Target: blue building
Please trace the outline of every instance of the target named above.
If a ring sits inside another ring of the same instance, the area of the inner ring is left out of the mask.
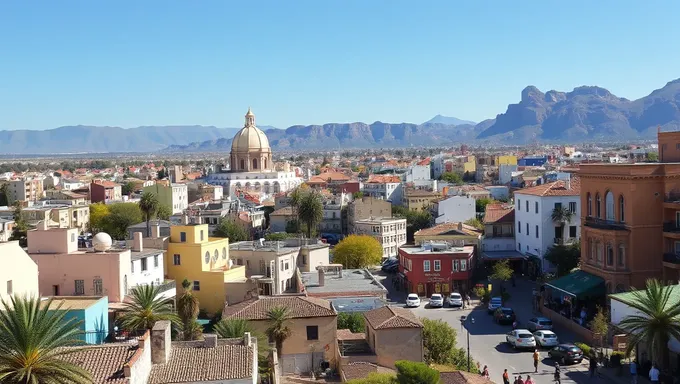
[[[50,306],[50,310],[59,312],[66,311],[65,320],[75,319],[81,332],[79,336],[82,342],[86,344],[103,344],[109,333],[108,320],[108,297],[70,296],[55,296]]]
[[[525,157],[521,159],[518,160],[518,166],[543,166],[548,160],[549,159],[545,156],[541,156],[543,157]]]

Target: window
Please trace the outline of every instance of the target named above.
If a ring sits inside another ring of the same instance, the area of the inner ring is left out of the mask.
[[[577,205],[576,202],[569,202],[569,211],[572,213],[576,213],[576,209]]]
[[[621,195],[619,198],[619,221],[623,223],[624,221],[625,223],[625,206],[624,197]]]
[[[537,224],[535,227],[535,237],[538,238],[539,238],[539,227]]]
[[[102,279],[94,279],[93,281],[94,291],[94,295],[97,296],[101,296],[103,293],[103,286]]]
[[[242,158],[240,161],[240,169],[243,170],[245,169],[245,162]]]
[[[459,270],[459,260],[454,259],[452,262],[452,268],[454,272],[458,272]]]
[[[226,247],[223,247],[222,254],[222,259],[225,260],[227,259],[227,254]]]
[[[180,242],[186,242],[186,232],[180,232]]]
[[[200,291],[200,281],[193,281],[193,290],[196,291]]]
[[[535,213],[539,213],[539,203],[537,202],[535,202]]]
[[[307,340],[318,340],[319,335],[318,330],[318,326],[307,326],[306,328],[307,336]]]
[[[526,233],[529,237],[530,236],[529,227],[529,223],[526,223]]]
[[[142,258],[141,261],[141,270],[143,271],[147,271],[148,268],[147,263],[147,258]]]
[[[204,232],[202,229],[200,232],[200,241],[204,241]]]
[[[131,261],[131,273],[134,273],[134,261]]]
[[[468,260],[462,259],[460,261],[460,271],[463,272],[467,270],[467,261]]]
[[[613,266],[614,264],[614,252],[613,248],[611,244],[607,244],[606,248],[607,254],[607,265],[609,266]]]
[[[525,206],[526,212],[529,212],[529,201],[525,201]]]
[[[560,210],[562,207],[562,203],[558,203],[560,202],[554,204],[554,209],[556,210]]]
[[[159,264],[159,255],[154,255],[154,268],[158,268]]]
[[[71,233],[71,242],[75,242],[76,241],[76,237],[75,233]]]
[[[284,262],[282,259],[280,262],[280,270],[283,271],[284,269]]]
[[[518,221],[518,233],[522,234],[521,233],[521,221]]]
[[[75,295],[84,295],[85,291],[84,284],[84,280],[75,280]]]
[[[287,260],[285,263],[285,270],[289,270],[289,263]]]
[[[424,272],[430,272],[430,261],[428,260],[424,260],[423,263],[423,268]]]
[[[253,159],[252,163],[253,165],[253,169],[257,169],[258,167],[257,168],[258,162],[257,164],[257,159]]]
[[[592,198],[589,192],[587,195],[586,201],[587,199],[587,216],[592,216]]]
[[[619,245],[618,254],[618,266],[621,267],[625,266],[625,246],[622,244]]]
[[[577,227],[575,226],[570,226],[569,229],[569,237],[572,238],[576,238],[577,236]]]
[[[434,260],[434,271],[441,271],[441,261],[439,260]]]
[[[613,193],[610,191],[608,191],[605,196],[605,216],[606,220],[610,220],[614,221],[615,220],[614,201]]]
[[[6,289],[7,295],[12,295],[13,293],[13,282],[12,280],[8,280],[6,284]]]
[[[518,251],[520,251],[520,253],[522,249],[521,244],[522,243],[518,243]]]
[[[173,265],[177,265],[175,266],[181,265],[180,255],[178,254],[174,254],[173,257]]]
[[[209,251],[206,251],[204,258],[204,260],[206,264],[210,262],[210,255]]]
[[[521,202],[518,198],[517,201],[517,205],[519,211],[521,208]]]
[[[603,258],[602,251],[602,247],[600,243],[598,242],[597,241],[595,246],[596,248],[596,261],[599,263],[601,263]]]
[[[597,193],[596,196],[595,209],[597,218],[601,218],[601,201],[599,193]]]

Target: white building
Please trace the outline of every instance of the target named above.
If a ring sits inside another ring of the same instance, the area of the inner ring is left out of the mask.
[[[135,232],[131,244],[130,263],[131,261],[130,276],[127,283],[131,287],[146,285],[167,285],[168,289],[164,289],[161,294],[162,298],[168,299],[176,296],[176,289],[175,282],[166,282],[164,270],[164,250],[155,248],[145,247],[144,244],[149,245],[155,241],[161,243],[158,238],[142,238],[142,232]]]
[[[0,217],[0,243],[9,241],[9,240],[12,235],[15,222],[12,218],[4,218]]]
[[[398,248],[406,243],[406,219],[394,218],[375,218],[371,219],[358,220],[354,223],[355,233],[369,235],[377,239],[383,245],[383,258],[396,257],[398,253]]]
[[[0,270],[0,299],[4,301],[8,301],[11,295],[39,297],[38,276],[38,266],[24,250],[19,245],[18,241],[0,243],[0,262],[3,266]]]
[[[431,169],[432,178],[437,179],[445,172],[446,172],[445,163],[446,157],[442,154],[440,154],[435,156],[432,158]]]
[[[418,180],[431,180],[431,168],[429,162],[425,163],[422,162],[411,165],[408,169],[405,174],[405,182],[414,182]]]
[[[285,242],[277,241],[268,242],[248,241],[243,241],[230,244],[229,255],[233,265],[244,265],[247,277],[257,281],[261,294],[266,295],[280,295],[293,288],[295,272],[298,264],[299,247],[288,247]]]
[[[369,180],[363,184],[363,191],[364,195],[384,200],[389,201],[394,205],[399,205],[402,203],[403,193],[403,188],[400,177],[395,175],[374,175],[369,178]]]
[[[515,164],[503,164],[499,165],[499,172],[498,170],[499,178],[499,183],[502,184],[507,184],[511,182],[512,178],[514,172],[517,172],[518,168],[519,167]]]
[[[578,177],[570,180],[561,180],[520,190],[514,192],[515,204],[515,232],[516,250],[526,256],[536,256],[541,262],[543,273],[552,270],[552,266],[543,259],[549,248],[559,244],[569,244],[576,241],[580,238],[580,183]],[[552,216],[553,211],[558,208],[566,209],[573,213],[569,222],[560,223],[553,221]]]
[[[450,196],[436,202],[434,202],[431,208],[435,223],[438,224],[449,222],[463,222],[476,217],[476,201],[474,198],[467,196]]]

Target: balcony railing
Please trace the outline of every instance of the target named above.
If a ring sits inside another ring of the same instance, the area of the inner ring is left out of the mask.
[[[677,222],[669,221],[671,222],[665,222],[663,225],[663,231],[666,232],[680,232],[680,227]]]
[[[176,281],[174,280],[166,280],[160,284],[152,283],[152,286],[160,286],[160,288],[161,292],[165,292],[170,290],[172,289],[176,289]]]
[[[559,238],[554,238],[554,244],[559,245],[566,245],[573,244],[576,240],[576,238],[565,238],[557,237]]]
[[[591,217],[586,217],[585,225],[592,228],[610,230],[627,230],[625,223],[620,222],[613,220],[608,220],[599,218]]]
[[[680,264],[680,254],[670,253],[664,253],[663,256],[663,261],[668,263],[679,264]]]

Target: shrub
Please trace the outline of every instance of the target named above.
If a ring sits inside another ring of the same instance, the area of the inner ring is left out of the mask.
[[[611,363],[613,367],[619,367],[621,366],[621,362],[625,357],[625,353],[617,351],[613,351],[610,357],[610,363]]]
[[[588,345],[584,343],[576,342],[575,345],[581,349],[586,357],[590,358],[592,355],[592,348]]]
[[[397,369],[397,382],[400,384],[438,384],[439,382],[440,375],[438,371],[429,367],[424,363],[401,360],[394,363]]]
[[[474,294],[484,303],[488,303],[490,299],[491,295],[491,292],[489,291],[484,287],[475,287],[473,290]]]
[[[364,332],[364,317],[362,313],[353,312],[349,313],[343,312],[338,314],[337,325],[337,329],[349,329],[351,332],[356,333]]]

